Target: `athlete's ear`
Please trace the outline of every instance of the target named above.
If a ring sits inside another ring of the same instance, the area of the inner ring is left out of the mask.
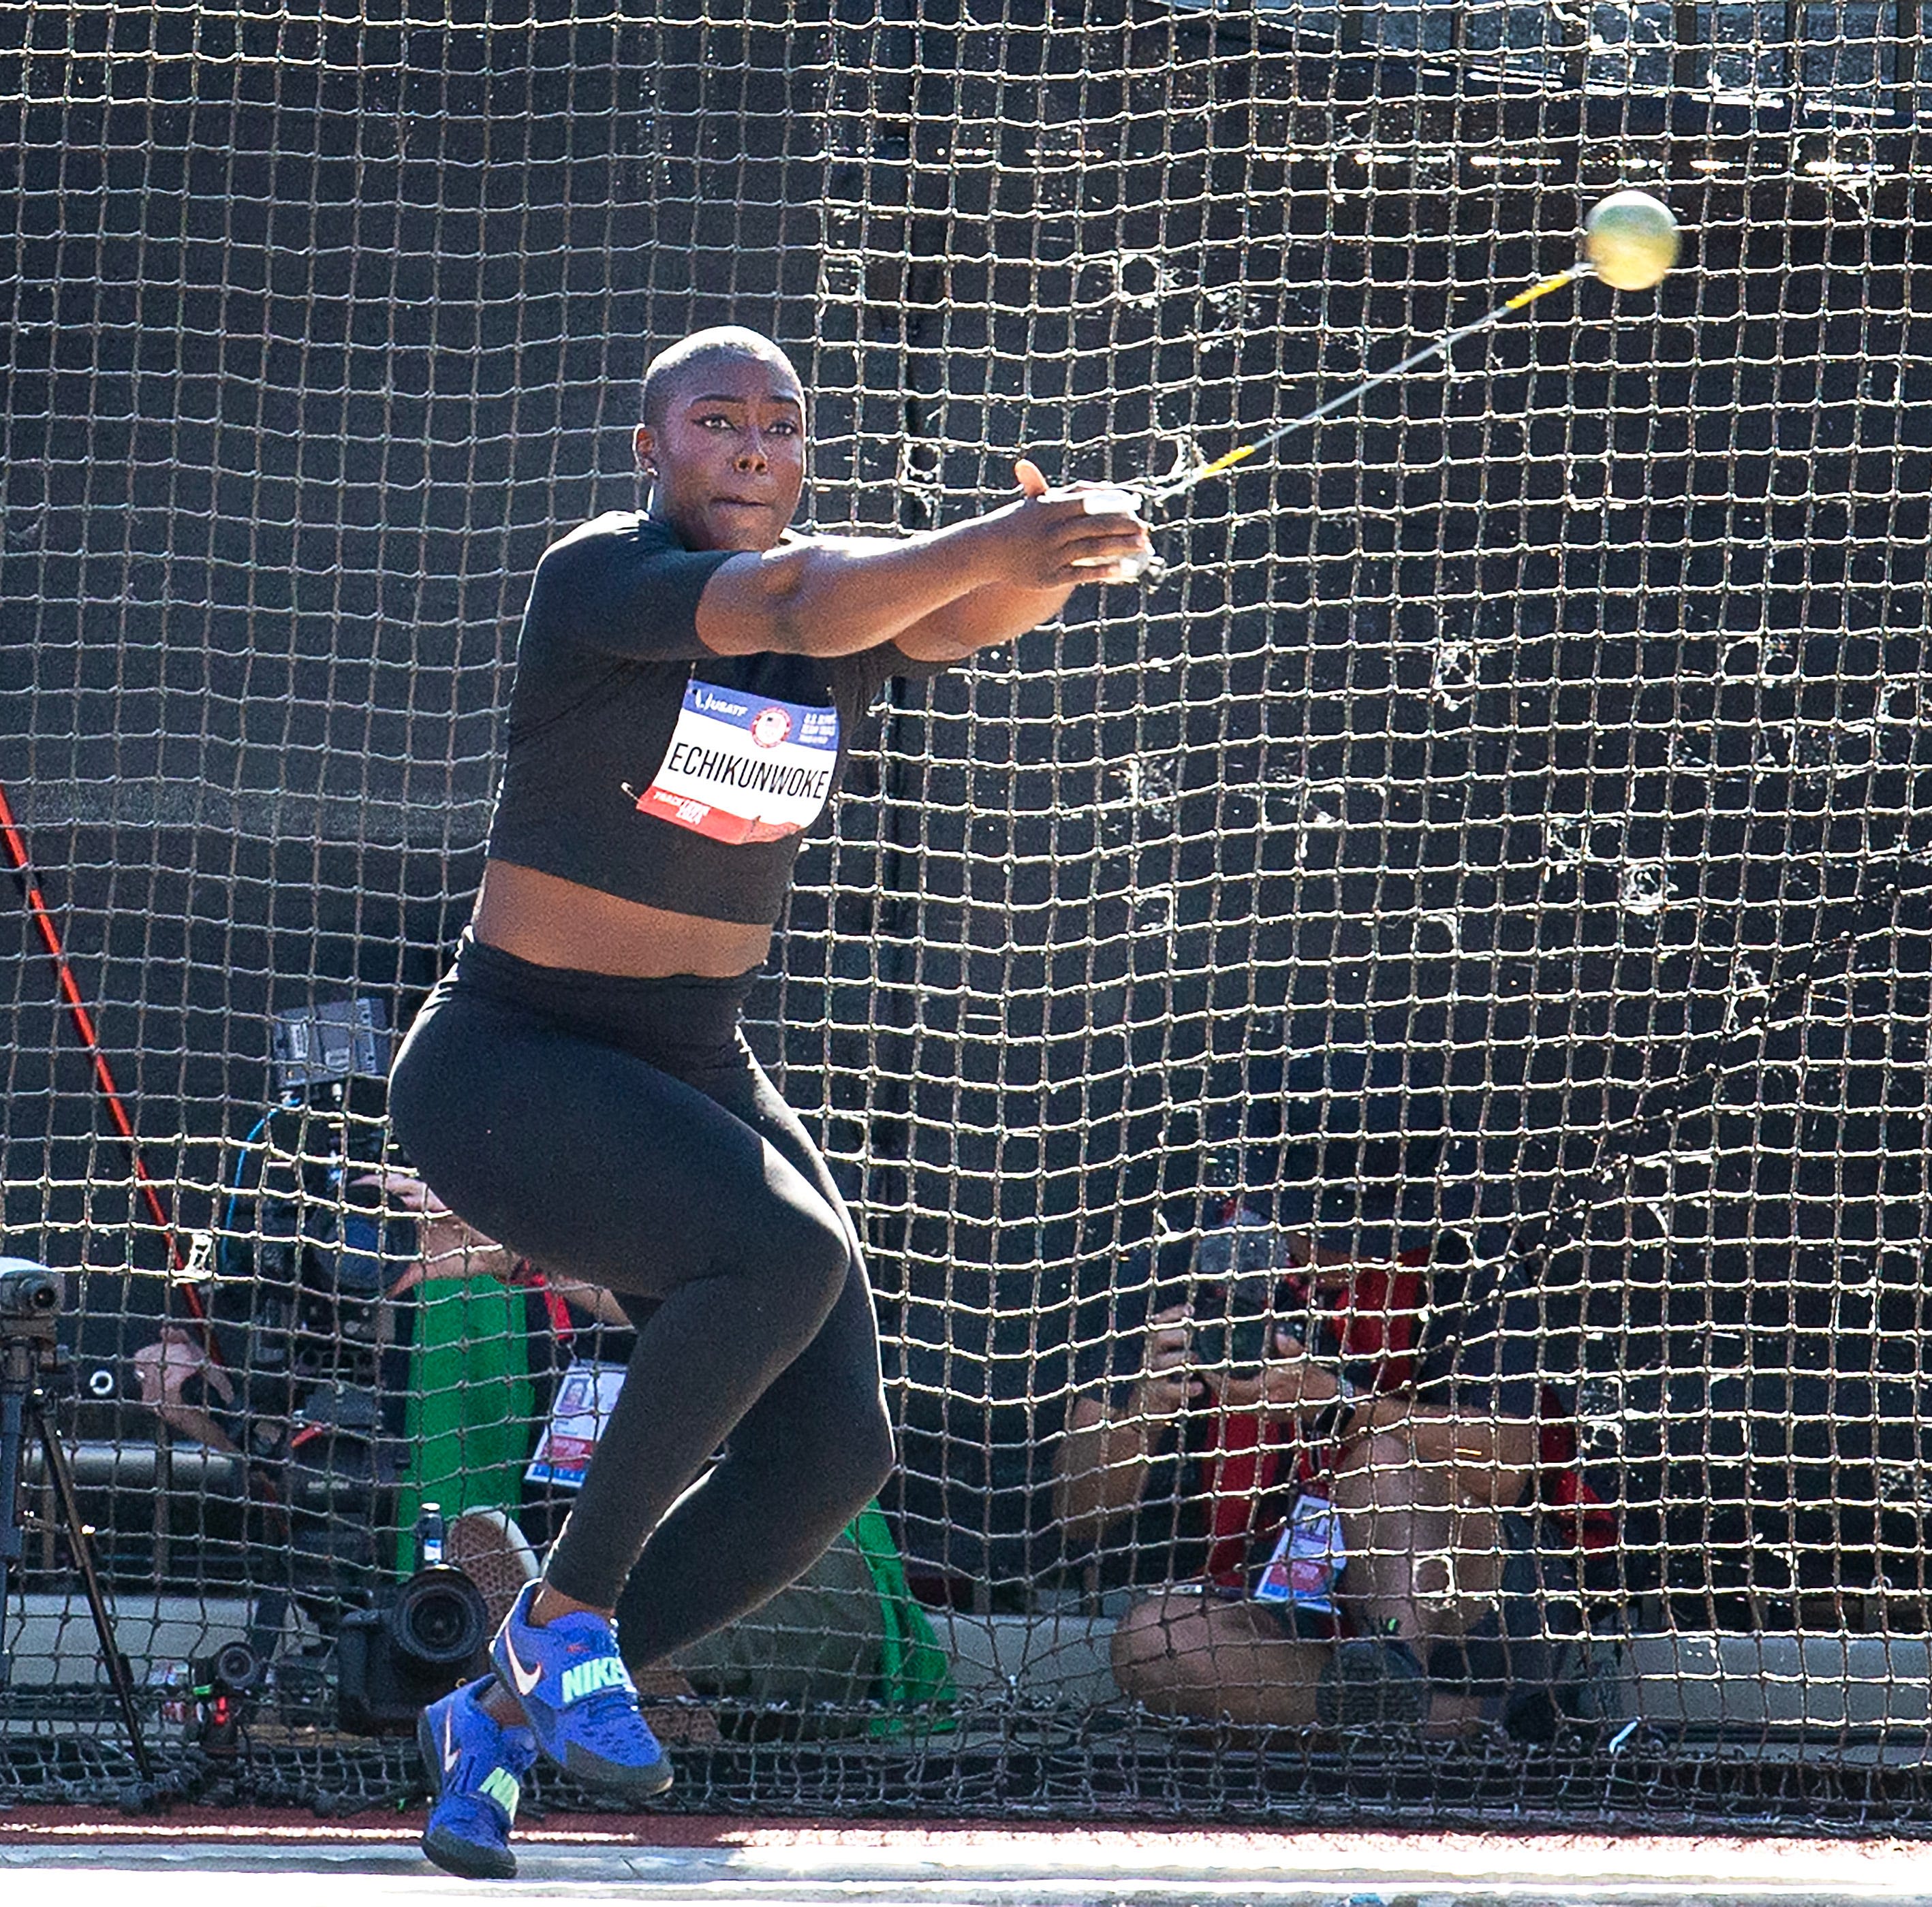
[[[635,428],[634,434],[634,451],[638,466],[646,475],[654,477],[656,474],[654,432],[650,424],[640,422]]]

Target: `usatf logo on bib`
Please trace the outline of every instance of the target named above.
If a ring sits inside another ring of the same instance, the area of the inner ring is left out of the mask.
[[[658,772],[637,801],[637,809],[730,845],[776,840],[811,827],[821,814],[832,787],[839,745],[839,719],[836,709],[793,704],[693,679],[686,688],[676,727]]]

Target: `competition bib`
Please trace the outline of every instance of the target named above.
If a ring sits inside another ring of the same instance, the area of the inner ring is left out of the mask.
[[[795,704],[693,679],[686,687],[676,727],[656,775],[636,800],[638,810],[730,845],[768,841],[802,832],[818,820],[831,791],[839,745],[839,720],[836,709]]]
[[[626,1374],[623,1364],[574,1359],[559,1384],[549,1419],[526,1471],[527,1481],[578,1489],[615,1405]]]
[[[1328,1500],[1304,1493],[1296,1498],[1288,1522],[1282,1529],[1271,1556],[1256,1582],[1252,1594],[1258,1600],[1293,1604],[1319,1613],[1334,1614],[1336,1581],[1346,1567],[1347,1555],[1340,1517]]]

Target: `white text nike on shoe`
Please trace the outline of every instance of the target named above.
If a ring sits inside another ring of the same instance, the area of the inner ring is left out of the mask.
[[[527,1620],[538,1585],[531,1584],[520,1594],[491,1645],[491,1661],[499,1678],[522,1705],[538,1746],[544,1754],[579,1780],[635,1800],[649,1799],[668,1789],[673,1777],[670,1762],[638,1710],[635,1687],[622,1660],[610,1623],[591,1612],[574,1612],[538,1628]]]

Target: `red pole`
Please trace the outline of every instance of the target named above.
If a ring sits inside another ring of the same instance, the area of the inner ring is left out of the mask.
[[[4,787],[0,785],[0,838],[29,913],[56,970],[60,991],[76,1030],[89,1055],[96,1085],[128,1153],[137,1187],[166,1245],[172,1266],[177,1273],[186,1270],[186,1262],[140,1149],[139,1141],[86,1006],[66,958],[55,922],[35,880],[25,839],[19,828]],[[198,1294],[186,1285],[181,1287],[197,1318],[203,1315]]]

